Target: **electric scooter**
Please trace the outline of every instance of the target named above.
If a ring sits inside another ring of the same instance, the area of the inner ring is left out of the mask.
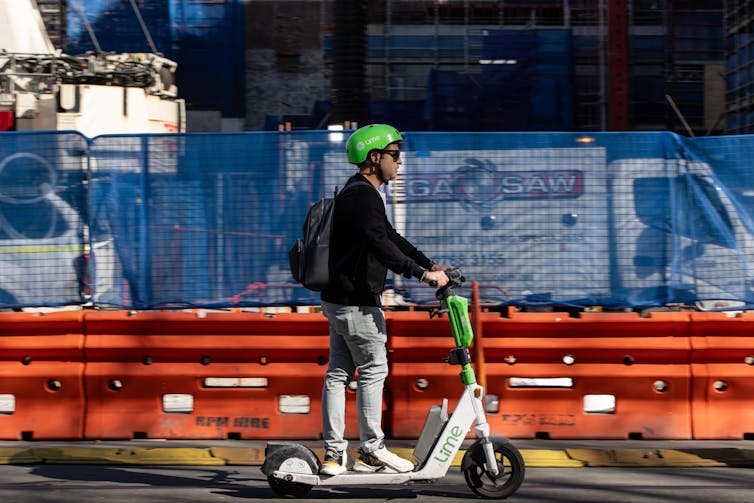
[[[467,450],[461,461],[461,470],[471,491],[484,498],[502,499],[514,494],[524,480],[525,465],[519,450],[504,437],[490,435],[490,427],[486,420],[483,402],[484,388],[477,384],[468,349],[473,339],[473,333],[469,319],[467,299],[455,294],[454,289],[466,282],[459,268],[446,271],[450,281],[436,292],[440,307],[429,314],[447,313],[456,345],[451,351],[446,361],[450,364],[461,366],[460,376],[464,389],[456,408],[448,415],[448,399],[430,408],[413,453],[417,465],[413,471],[402,473],[385,470],[368,473],[349,471],[334,476],[320,475],[320,462],[311,449],[293,442],[267,442],[262,472],[267,476],[269,485],[278,496],[289,498],[306,496],[314,486],[367,485],[391,485],[433,481],[445,476],[473,423],[477,439]]]

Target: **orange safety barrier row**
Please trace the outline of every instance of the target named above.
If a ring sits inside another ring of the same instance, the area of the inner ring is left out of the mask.
[[[483,346],[488,397],[497,396],[498,403],[488,403],[488,420],[494,432],[517,438],[650,438],[691,439],[688,315],[683,313],[658,313],[645,320],[632,313],[584,313],[576,319],[565,313],[513,313],[509,319],[485,312],[481,320],[483,335],[475,340]],[[447,397],[452,407],[462,391],[458,368],[440,363],[440,358],[447,355],[451,340],[445,330],[446,320],[420,321],[412,312],[408,317],[392,316],[392,435],[398,438],[414,438],[418,435],[429,407]]]
[[[688,320],[686,313],[657,313],[644,320],[635,313],[582,313],[579,318],[566,318],[556,313],[540,314],[515,313],[511,318],[483,323],[484,348],[487,365],[488,394],[500,396],[500,412],[489,421],[494,430],[517,437],[576,438],[636,438],[691,439]]]
[[[7,440],[81,439],[83,435],[83,420],[85,407],[82,383],[84,368],[83,351],[82,312],[56,312],[47,314],[29,313],[2,313],[0,321],[0,439]]]
[[[754,439],[754,348],[754,314],[744,313],[734,318],[727,317],[725,313],[691,313],[691,367],[693,388],[691,401],[694,439]]]
[[[326,318],[317,313],[275,314],[240,312],[125,312],[81,311],[46,313],[2,313],[0,325],[0,439],[117,439],[140,438],[195,439],[316,439],[321,437],[321,388],[330,350]],[[632,313],[584,313],[575,318],[565,313],[510,313],[507,318],[491,312],[475,315],[476,341],[471,351],[479,382],[486,384],[488,417],[493,433],[516,438],[570,438],[737,439],[754,437],[754,346],[750,342],[754,313],[731,318],[722,313],[653,313],[646,319]],[[462,391],[458,367],[443,363],[453,343],[447,317],[429,319],[426,312],[386,312],[391,367],[383,403],[385,431],[394,438],[417,438],[429,408],[448,397],[451,411]],[[348,390],[346,437],[358,438],[355,391]]]
[[[285,438],[317,439],[321,434],[321,390],[329,352],[329,339],[326,319],[320,314],[280,314],[269,316],[259,313],[205,313],[201,318],[193,313],[139,312],[133,316],[120,312],[93,312],[86,315],[86,384],[88,407],[85,429],[85,438],[153,438],[186,439],[251,438],[262,439]],[[357,435],[355,393],[349,392],[347,427],[350,434]]]

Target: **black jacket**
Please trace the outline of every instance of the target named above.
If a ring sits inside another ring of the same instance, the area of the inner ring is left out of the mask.
[[[421,278],[424,272],[432,266],[432,262],[397,232],[387,219],[384,204],[379,192],[358,172],[348,182],[336,199],[330,238],[329,265],[330,278],[328,287],[320,293],[322,300],[339,304],[350,305],[381,306],[380,297],[384,287],[388,269],[406,277]],[[348,186],[358,181],[367,183],[357,183],[352,187]]]

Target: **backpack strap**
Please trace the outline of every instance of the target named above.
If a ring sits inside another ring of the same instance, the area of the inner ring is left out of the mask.
[[[366,181],[362,180],[358,180],[345,185],[342,190],[338,191],[337,185],[335,188],[334,197],[335,199],[341,194],[349,189],[359,185],[369,186],[373,188],[372,184]]]

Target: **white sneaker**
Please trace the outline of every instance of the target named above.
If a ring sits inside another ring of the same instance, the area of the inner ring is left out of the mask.
[[[414,469],[414,464],[410,461],[400,457],[388,450],[382,442],[377,450],[370,452],[365,452],[362,447],[359,450],[360,458],[359,462],[354,465],[354,471],[372,472],[380,470],[392,471],[400,473],[409,472]]]
[[[333,449],[326,449],[325,457],[320,470],[320,474],[335,476],[341,474],[347,471],[346,462],[347,464],[347,456],[346,452],[339,452]]]

